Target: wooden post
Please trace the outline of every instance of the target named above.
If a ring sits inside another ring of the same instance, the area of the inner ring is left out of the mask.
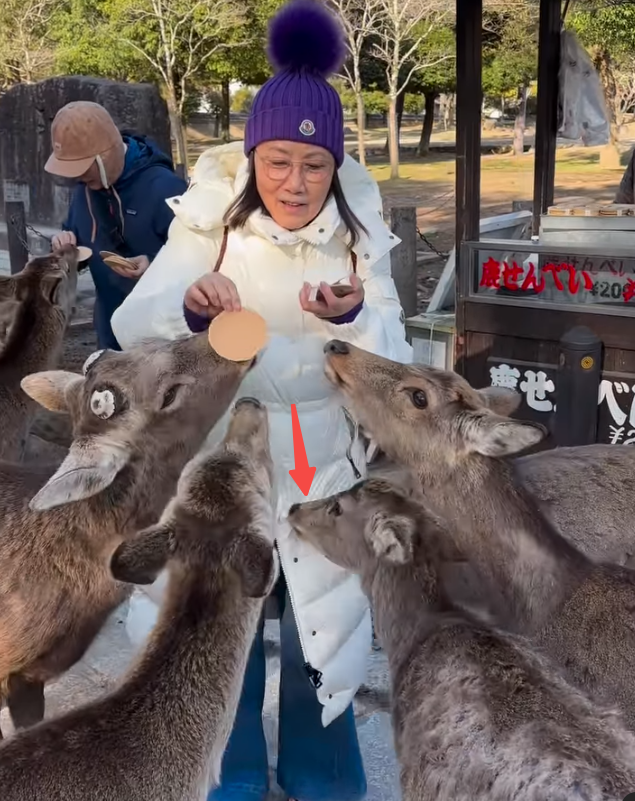
[[[457,80],[456,175],[456,222],[455,245],[459,257],[457,275],[461,267],[460,261],[461,247],[464,241],[477,241],[480,234],[481,129],[482,77],[482,0],[457,0],[456,10],[457,18],[457,58],[456,62]]]
[[[186,182],[188,178],[186,165],[179,163],[175,165],[175,173]]]
[[[540,217],[553,202],[554,194],[556,145],[557,140],[559,85],[558,76],[560,67],[561,5],[560,0],[540,0],[540,14],[538,52],[537,108],[535,140],[534,184],[534,213],[532,231],[534,235],[539,235]]]
[[[5,204],[5,217],[7,229],[7,237],[11,275],[21,271],[29,260],[29,254],[24,203],[21,201],[7,201]]]
[[[402,241],[391,252],[391,270],[401,304],[407,318],[417,314],[417,263],[416,259],[417,241],[416,207],[396,207],[391,210],[391,229]]]
[[[460,300],[462,283],[465,279],[465,274],[472,266],[464,261],[465,250],[463,242],[480,240],[481,131],[482,81],[482,48],[483,0],[456,0],[456,67],[457,83],[456,106],[456,179],[455,202],[456,206],[455,237],[456,266],[455,271],[456,323],[455,368],[460,373],[463,369],[463,354],[466,332],[464,316],[465,301]]]

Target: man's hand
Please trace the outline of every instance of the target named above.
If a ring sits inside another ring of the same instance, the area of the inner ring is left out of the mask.
[[[145,255],[141,255],[139,256],[131,257],[127,260],[135,265],[135,271],[128,277],[133,277],[138,278],[146,271],[150,264],[149,258]]]
[[[63,231],[58,234],[54,235],[51,240],[52,248],[54,251],[58,250],[66,245],[77,245],[77,240],[73,232],[67,231]]]
[[[130,267],[124,267],[123,264],[113,263],[109,263],[108,266],[119,275],[125,278],[131,278],[138,279],[147,269],[150,263],[148,258],[145,254],[140,256],[130,257],[126,257],[126,261],[130,263]]]

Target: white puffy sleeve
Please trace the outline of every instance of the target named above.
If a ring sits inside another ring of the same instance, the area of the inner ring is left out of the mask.
[[[111,325],[119,344],[124,350],[139,344],[150,338],[175,339],[192,333],[184,317],[183,303],[185,294],[190,285],[211,269],[219,254],[222,228],[213,236],[207,232],[198,234],[187,227],[176,217],[170,227],[167,241],[129,295],[111,317]]]

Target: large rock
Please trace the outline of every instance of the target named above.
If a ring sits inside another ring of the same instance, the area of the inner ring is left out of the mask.
[[[3,200],[24,200],[27,213],[27,220],[33,224],[59,226],[67,210],[70,190],[69,186],[52,178],[42,169],[50,152],[50,125],[57,111],[68,102],[82,100],[98,102],[107,108],[120,129],[131,129],[138,133],[151,136],[166,153],[172,152],[167,108],[155,85],[124,83],[78,76],[53,78],[31,85],[23,84],[13,87],[0,98],[0,174],[4,195]],[[4,201],[0,208],[0,217],[4,220]]]

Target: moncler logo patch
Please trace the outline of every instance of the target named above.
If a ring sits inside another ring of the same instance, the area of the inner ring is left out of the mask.
[[[314,123],[310,120],[306,119],[300,125],[299,129],[300,133],[306,136],[311,136],[315,134],[315,127]]]

